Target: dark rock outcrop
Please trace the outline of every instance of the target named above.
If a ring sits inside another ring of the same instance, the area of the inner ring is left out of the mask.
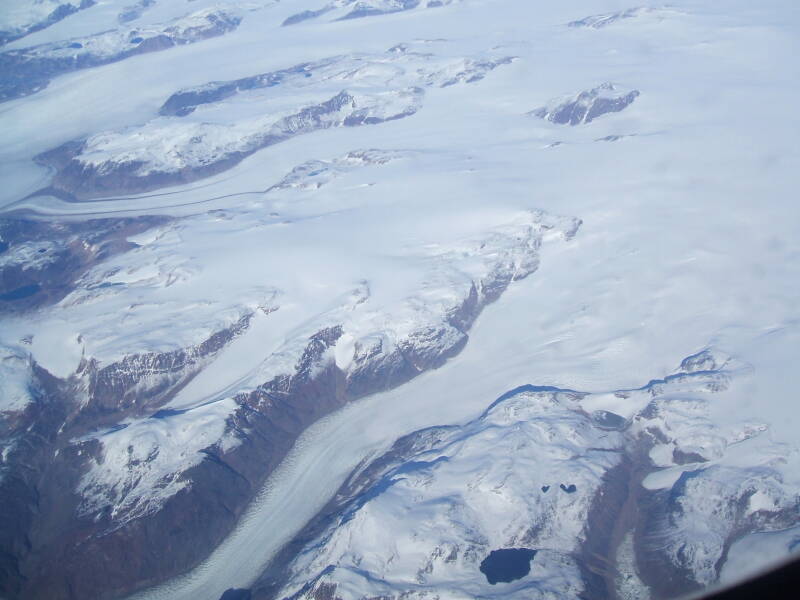
[[[590,90],[581,92],[573,97],[562,101],[555,101],[548,106],[534,110],[529,114],[557,124],[568,124],[573,126],[588,123],[601,116],[609,113],[620,112],[633,103],[640,94],[638,90],[623,91],[619,87],[609,83],[605,83]]]
[[[209,469],[193,483],[193,492],[205,499],[198,506],[195,495],[177,494],[160,518],[134,520],[121,529],[107,512],[82,516],[79,507],[82,499],[75,490],[88,464],[102,451],[96,439],[74,443],[89,432],[132,416],[142,416],[169,401],[199,370],[199,366],[245,330],[250,320],[247,314],[230,328],[217,332],[195,347],[160,355],[135,355],[102,368],[93,361],[84,362],[77,373],[66,380],[58,379],[34,363],[31,385],[33,401],[20,412],[3,414],[0,420],[0,439],[6,448],[0,466],[0,496],[5,508],[0,517],[0,593],[10,598],[116,598],[138,587],[159,581],[163,573],[175,574],[198,558],[198,554],[218,543],[238,516],[225,506],[226,494],[245,496],[250,487],[209,448],[206,455]],[[160,547],[156,553],[151,545],[155,539]]]
[[[26,219],[6,218],[0,220],[0,238],[2,242],[0,257],[0,314],[19,313],[56,303],[72,291],[77,280],[93,266],[101,261],[137,247],[126,238],[168,221],[166,217],[148,216],[123,219],[98,219],[81,222],[56,223]],[[31,292],[22,294],[18,291],[27,289]]]

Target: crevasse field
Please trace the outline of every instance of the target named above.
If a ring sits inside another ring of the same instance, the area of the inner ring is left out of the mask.
[[[0,526],[0,598],[209,599],[230,598],[357,599],[378,598],[671,598],[736,581],[783,560],[800,548],[800,413],[794,376],[800,352],[800,122],[796,108],[800,77],[800,6],[792,0],[676,0],[672,2],[492,0],[5,0],[0,8],[0,498],[9,507]],[[528,574],[492,584],[478,568],[492,549],[535,549]]]

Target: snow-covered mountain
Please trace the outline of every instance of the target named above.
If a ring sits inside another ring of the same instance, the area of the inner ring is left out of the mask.
[[[303,598],[432,597],[473,598],[477,597],[570,598],[625,596],[639,597],[650,589],[666,595],[701,589],[715,581],[732,539],[756,531],[778,531],[794,524],[800,503],[800,493],[779,457],[784,448],[773,441],[757,442],[769,427],[750,418],[722,426],[709,419],[709,403],[724,403],[729,386],[737,386],[748,370],[708,350],[686,359],[676,373],[638,389],[595,395],[545,386],[522,386],[499,397],[481,416],[463,425],[426,428],[400,438],[387,453],[357,467],[324,511],[299,534],[292,562],[274,564],[254,596]],[[493,550],[525,547],[533,552],[530,573],[498,584],[478,568]],[[610,411],[624,405],[627,417]],[[742,448],[749,446],[752,452],[743,461]]]
[[[568,124],[573,126],[588,123],[605,114],[619,112],[628,107],[641,93],[637,90],[624,90],[611,83],[605,83],[590,90],[581,92],[574,96],[552,100],[547,106],[534,110],[531,114],[557,124]]]
[[[0,8],[0,488],[0,597],[69,599],[392,598],[670,598],[735,580],[799,550],[800,448],[792,369],[800,346],[796,110],[800,16],[790,0],[627,4],[618,0],[541,3],[487,0],[7,0]]]

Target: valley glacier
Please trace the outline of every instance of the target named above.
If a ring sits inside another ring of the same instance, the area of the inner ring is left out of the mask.
[[[506,0],[8,0],[0,13],[0,306],[0,598],[259,599],[522,598],[665,599],[730,584],[800,550],[800,415],[792,370],[800,347],[800,209],[795,201],[800,154],[796,142],[800,10],[789,0],[628,4],[622,0],[590,0],[552,4]],[[480,567],[492,550],[528,551],[530,570],[514,580],[490,583]]]

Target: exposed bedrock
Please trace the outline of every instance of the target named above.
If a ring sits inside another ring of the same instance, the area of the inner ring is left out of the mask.
[[[7,570],[14,574],[4,591],[12,597],[85,598],[116,598],[178,574],[204,558],[231,530],[247,504],[306,427],[356,397],[407,381],[424,369],[440,364],[445,358],[410,353],[411,359],[399,353],[375,365],[375,371],[358,368],[351,379],[333,364],[319,370],[319,360],[340,337],[341,328],[324,329],[311,338],[295,375],[277,378],[238,398],[239,407],[228,423],[242,443],[228,453],[214,447],[206,448],[204,461],[179,476],[192,484],[171,497],[159,510],[119,525],[112,514],[98,513],[76,518],[82,498],[63,491],[75,489],[85,467],[85,460],[99,452],[97,441],[64,447],[57,458],[48,464],[47,455],[79,427],[118,420],[123,411],[145,406],[152,411],[164,402],[194,374],[186,368],[187,358],[201,353],[201,349],[157,356],[133,357],[95,372],[89,364],[88,407],[75,416],[76,425],[59,435],[54,432],[34,448],[43,465],[9,489],[2,482],[2,492],[19,499],[35,497],[36,503],[27,507],[32,517],[12,528],[20,533],[11,556],[24,555],[21,566],[12,560]],[[62,402],[71,403],[74,389],[67,385]],[[119,398],[123,406],[115,410],[112,403]],[[44,515],[34,521],[32,513]],[[60,420],[53,416],[53,428]]]
[[[102,261],[137,247],[127,238],[168,221],[166,217],[147,216],[127,219],[95,219],[83,222],[54,222],[12,218],[0,218],[0,315],[18,313],[53,304],[61,300],[73,290],[77,281],[92,267]]]
[[[221,510],[212,524],[215,502],[223,503],[219,490],[233,491],[243,483],[218,461],[202,480],[195,483],[195,490],[209,499],[209,503],[191,507],[194,500],[179,494],[173,499],[174,512],[166,520],[134,520],[120,531],[109,514],[80,515],[81,496],[75,491],[88,461],[100,451],[96,440],[75,444],[74,440],[97,428],[117,423],[126,417],[147,415],[170,400],[215,354],[246,329],[251,315],[246,315],[228,329],[216,332],[198,346],[164,354],[133,355],[109,366],[98,366],[95,361],[84,361],[76,374],[66,380],[58,379],[34,363],[31,387],[32,401],[22,411],[2,414],[0,437],[5,447],[0,468],[0,498],[4,499],[0,537],[0,593],[12,598],[114,598],[136,585],[145,585],[165,569],[175,571],[194,557],[193,543],[214,544],[227,519],[235,519],[235,514]],[[157,552],[145,551],[151,542],[164,545]]]
[[[641,94],[638,90],[630,90],[611,83],[605,83],[595,88],[581,92],[571,97],[561,98],[552,100],[547,106],[534,110],[529,114],[557,124],[567,124],[573,126],[590,123],[597,118],[604,115],[623,111],[635,101]]]

